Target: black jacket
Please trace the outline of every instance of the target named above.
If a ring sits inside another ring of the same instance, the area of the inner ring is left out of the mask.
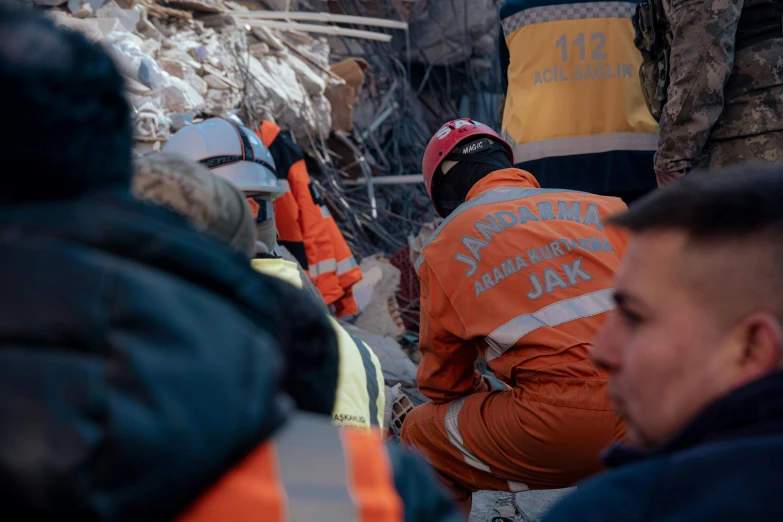
[[[298,408],[330,415],[334,400],[339,356],[333,331],[320,307],[300,291],[279,280],[256,273],[246,261],[188,226],[182,218],[164,209],[140,204],[121,192],[94,195],[66,202],[0,208],[0,520],[156,521],[172,519],[284,423],[294,405],[280,385],[298,395]],[[462,517],[438,490],[428,466],[418,458],[390,446],[395,484],[403,501],[407,522],[457,522]],[[284,375],[284,358],[293,362]]]
[[[298,379],[315,382],[318,366],[323,373],[322,387],[336,385],[338,353],[333,333],[322,313],[304,294],[283,282],[261,275],[218,243],[190,228],[183,219],[165,210],[136,202],[126,193],[111,192],[58,203],[0,207],[0,520],[58,517],[62,520],[159,520],[176,514],[243,456],[281,425],[293,404],[280,389],[285,352],[295,350],[312,375],[287,377],[293,387]],[[331,412],[333,392],[312,396],[314,411]]]
[[[783,482],[783,372],[779,372],[742,388],[712,404],[670,443],[655,451],[645,452],[618,447],[606,454],[607,464],[615,469],[581,485],[577,491],[552,510],[544,522],[735,522],[739,521],[770,522],[783,522],[783,497],[779,491]]]

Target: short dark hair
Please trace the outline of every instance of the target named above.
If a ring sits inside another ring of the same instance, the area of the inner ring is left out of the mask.
[[[737,239],[769,233],[783,233],[783,165],[766,165],[754,164],[729,167],[709,172],[694,172],[632,204],[629,210],[610,219],[610,223],[635,232],[650,230],[676,230],[685,232],[691,239],[705,241],[727,239]]]
[[[0,140],[0,155],[3,165],[0,187],[0,203],[13,203],[37,200],[68,198],[92,190],[119,185],[128,185],[131,177],[132,132],[129,106],[124,95],[124,80],[105,51],[76,32],[56,27],[52,21],[30,9],[0,2],[0,98],[3,103],[4,131]]]

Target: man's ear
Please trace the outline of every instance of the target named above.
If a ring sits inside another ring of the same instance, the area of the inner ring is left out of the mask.
[[[757,312],[747,316],[736,326],[742,345],[742,349],[738,362],[743,382],[750,382],[776,370],[781,367],[783,352],[783,329],[778,319],[772,314],[768,312]]]

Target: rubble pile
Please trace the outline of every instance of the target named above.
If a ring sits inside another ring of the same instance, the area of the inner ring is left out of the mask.
[[[252,127],[264,119],[273,120],[304,144],[314,139],[327,138],[332,128],[332,107],[328,95],[335,96],[343,112],[352,109],[352,99],[345,93],[346,81],[330,70],[329,48],[325,40],[312,37],[304,33],[280,32],[264,27],[239,26],[232,15],[250,11],[245,5],[227,0],[170,0],[164,5],[153,0],[31,0],[36,4],[51,7],[49,12],[58,23],[82,32],[93,40],[101,43],[110,52],[127,80],[128,95],[134,111],[136,140],[150,150],[157,150],[176,130],[200,118],[238,114],[243,122]],[[338,119],[345,127],[345,114],[339,113]]]

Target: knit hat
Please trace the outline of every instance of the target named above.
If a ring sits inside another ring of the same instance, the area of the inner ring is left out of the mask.
[[[207,168],[191,160],[173,154],[161,153],[156,155],[136,160],[134,176],[132,180],[132,192],[137,199],[167,207],[184,216],[198,229],[225,243],[232,249],[250,258],[254,255],[255,245],[255,229],[252,214],[243,194],[234,186],[210,172]]]
[[[6,130],[0,143],[0,155],[3,159],[0,205],[72,198],[94,191],[127,187],[131,176],[132,135],[130,109],[125,98],[123,79],[106,51],[77,32],[58,27],[48,18],[19,2],[0,2],[0,91]]]

